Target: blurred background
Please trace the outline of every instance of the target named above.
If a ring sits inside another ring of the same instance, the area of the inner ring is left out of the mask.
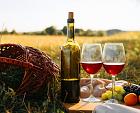
[[[60,65],[60,46],[64,44],[66,40],[67,28],[67,16],[69,11],[73,11],[75,20],[75,36],[78,43],[79,43],[82,49],[82,43],[93,43],[97,42],[102,43],[103,46],[105,42],[120,42],[124,43],[125,48],[126,52],[127,61],[126,65],[124,69],[120,74],[117,79],[122,79],[127,80],[131,82],[132,81],[135,83],[140,84],[140,40],[140,14],[139,16],[140,8],[140,1],[138,0],[77,0],[19,0],[0,0],[0,43],[13,43],[20,44],[26,46],[31,46],[39,49],[49,55],[56,63]],[[109,76],[102,69],[100,72],[100,77],[109,78]],[[81,69],[81,77],[88,77],[86,73]]]

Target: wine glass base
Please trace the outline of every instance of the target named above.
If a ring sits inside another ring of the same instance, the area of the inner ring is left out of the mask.
[[[82,99],[82,101],[87,102],[100,102],[102,100],[94,97],[90,97],[88,98]]]
[[[115,99],[110,99],[104,102],[107,103],[116,103],[117,105],[118,101]]]

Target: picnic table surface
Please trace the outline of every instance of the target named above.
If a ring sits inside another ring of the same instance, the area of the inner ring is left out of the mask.
[[[81,100],[80,99],[79,103],[64,103],[64,106],[68,109],[69,113],[92,113],[92,111],[94,111],[96,106],[103,104],[103,102],[98,102],[94,103],[84,102]],[[140,109],[140,104],[138,104],[134,106],[130,106],[138,109]],[[121,104],[123,104],[122,102]]]

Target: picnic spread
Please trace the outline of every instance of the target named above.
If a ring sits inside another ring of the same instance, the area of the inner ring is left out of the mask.
[[[140,106],[138,102],[134,105],[126,105],[124,102],[123,98],[118,102],[120,103],[106,103],[106,99],[101,99],[102,93],[103,95],[106,91],[110,90],[111,86],[111,80],[106,79],[102,79],[98,78],[94,79],[93,86],[93,92],[92,92],[94,96],[99,98],[102,100],[99,102],[93,103],[88,102],[84,102],[83,99],[84,98],[88,98],[90,95],[91,80],[88,78],[82,78],[80,83],[81,89],[80,98],[81,98],[79,103],[64,103],[64,105],[69,111],[69,113],[78,113],[82,112],[87,113],[119,113],[140,113]],[[128,82],[123,80],[118,80],[120,81],[116,81],[116,86],[120,86],[125,87],[129,84]]]
[[[59,73],[59,66],[54,63],[51,59],[51,58],[46,55],[42,52],[34,48],[30,47],[26,47],[16,44],[1,44],[0,47],[0,58],[1,68],[0,66],[1,73],[0,77],[1,87],[5,82],[6,87],[10,87],[14,89],[16,93],[16,95],[23,95],[30,98],[35,98],[42,97],[47,94],[45,92],[49,90],[44,90],[46,86],[50,83],[52,78],[58,75],[56,74]],[[114,105],[113,106],[109,104],[104,104],[104,100],[103,98],[102,102],[95,103],[91,103],[83,102],[82,100],[83,98],[87,98],[90,96],[91,80],[90,78],[81,78],[80,83],[80,98],[81,98],[79,103],[71,104],[65,103],[64,106],[68,111],[72,113],[80,111],[85,111],[86,113],[90,113],[96,110],[97,113],[102,113],[100,107],[107,109],[109,105],[110,106],[114,109]],[[92,83],[93,89],[92,94],[96,97],[101,98],[103,94],[107,91],[111,89],[111,81],[112,80],[95,78]],[[118,80],[120,81],[116,81],[116,85],[121,86],[125,88],[126,85],[128,85],[128,82],[123,80]],[[140,108],[138,103],[137,105],[131,106],[138,109]],[[121,106],[122,109],[128,109],[130,112],[129,107],[124,107]],[[136,111],[138,110],[132,109],[132,111]],[[48,92],[48,96],[51,96],[51,92],[50,95]],[[115,107],[117,106],[121,107],[119,105],[115,105]],[[12,76],[15,79],[11,79]],[[121,104],[125,104],[122,101]],[[125,90],[128,91],[128,89]]]

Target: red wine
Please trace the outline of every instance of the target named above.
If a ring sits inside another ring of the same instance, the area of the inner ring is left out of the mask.
[[[81,63],[83,68],[86,72],[90,74],[94,74],[98,72],[102,66],[102,62],[83,62]]]
[[[79,102],[80,98],[79,99],[80,91],[80,84],[79,86],[80,80],[78,79],[64,79],[66,80],[61,80],[61,100],[66,103],[75,103]]]
[[[106,72],[110,74],[111,75],[115,76],[122,71],[123,67],[124,67],[125,63],[103,63],[103,67],[105,68]]]

